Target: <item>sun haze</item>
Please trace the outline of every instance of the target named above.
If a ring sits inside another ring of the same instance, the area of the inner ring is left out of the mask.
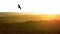
[[[53,14],[60,13],[60,0],[0,0],[0,12],[32,12],[36,14],[41,14],[39,13],[46,14]],[[20,4],[22,9],[21,10],[19,9],[17,4]]]

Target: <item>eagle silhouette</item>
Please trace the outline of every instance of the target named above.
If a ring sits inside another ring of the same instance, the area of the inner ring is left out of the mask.
[[[21,7],[18,3],[18,9],[19,7],[21,11]]]

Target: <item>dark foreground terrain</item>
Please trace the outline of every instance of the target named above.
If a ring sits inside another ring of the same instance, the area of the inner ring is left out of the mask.
[[[48,22],[44,21],[47,23],[44,23],[40,21],[25,21],[27,22],[15,23],[0,23],[0,34],[60,34],[60,30],[56,25],[56,28],[55,28],[48,24]]]
[[[54,20],[51,22],[50,22],[46,20],[40,20],[43,19],[44,16],[47,16],[45,15],[22,15],[15,13],[9,13],[11,12],[5,13],[6,12],[2,13],[4,12],[1,13],[0,11],[0,34],[60,34],[60,20]],[[60,19],[60,14],[58,16]],[[31,21],[32,20],[34,21]]]

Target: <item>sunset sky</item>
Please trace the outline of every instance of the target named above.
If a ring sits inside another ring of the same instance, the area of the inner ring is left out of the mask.
[[[46,14],[50,13],[54,14],[52,13],[60,13],[60,0],[0,0],[0,12],[33,12],[37,14],[38,13],[46,13]],[[20,4],[22,8],[21,10],[19,9],[17,4]]]

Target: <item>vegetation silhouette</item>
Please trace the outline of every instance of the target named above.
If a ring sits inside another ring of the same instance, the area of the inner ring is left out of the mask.
[[[49,22],[45,20],[38,21],[34,21],[30,20],[32,21],[21,22],[17,23],[19,22],[13,23],[6,23],[5,21],[5,24],[2,20],[0,23],[0,34],[57,34],[55,33],[60,34],[60,30],[58,31],[56,31],[52,29],[47,30],[46,27],[49,26],[51,28],[48,24],[44,24]],[[60,21],[59,22],[60,24]]]

